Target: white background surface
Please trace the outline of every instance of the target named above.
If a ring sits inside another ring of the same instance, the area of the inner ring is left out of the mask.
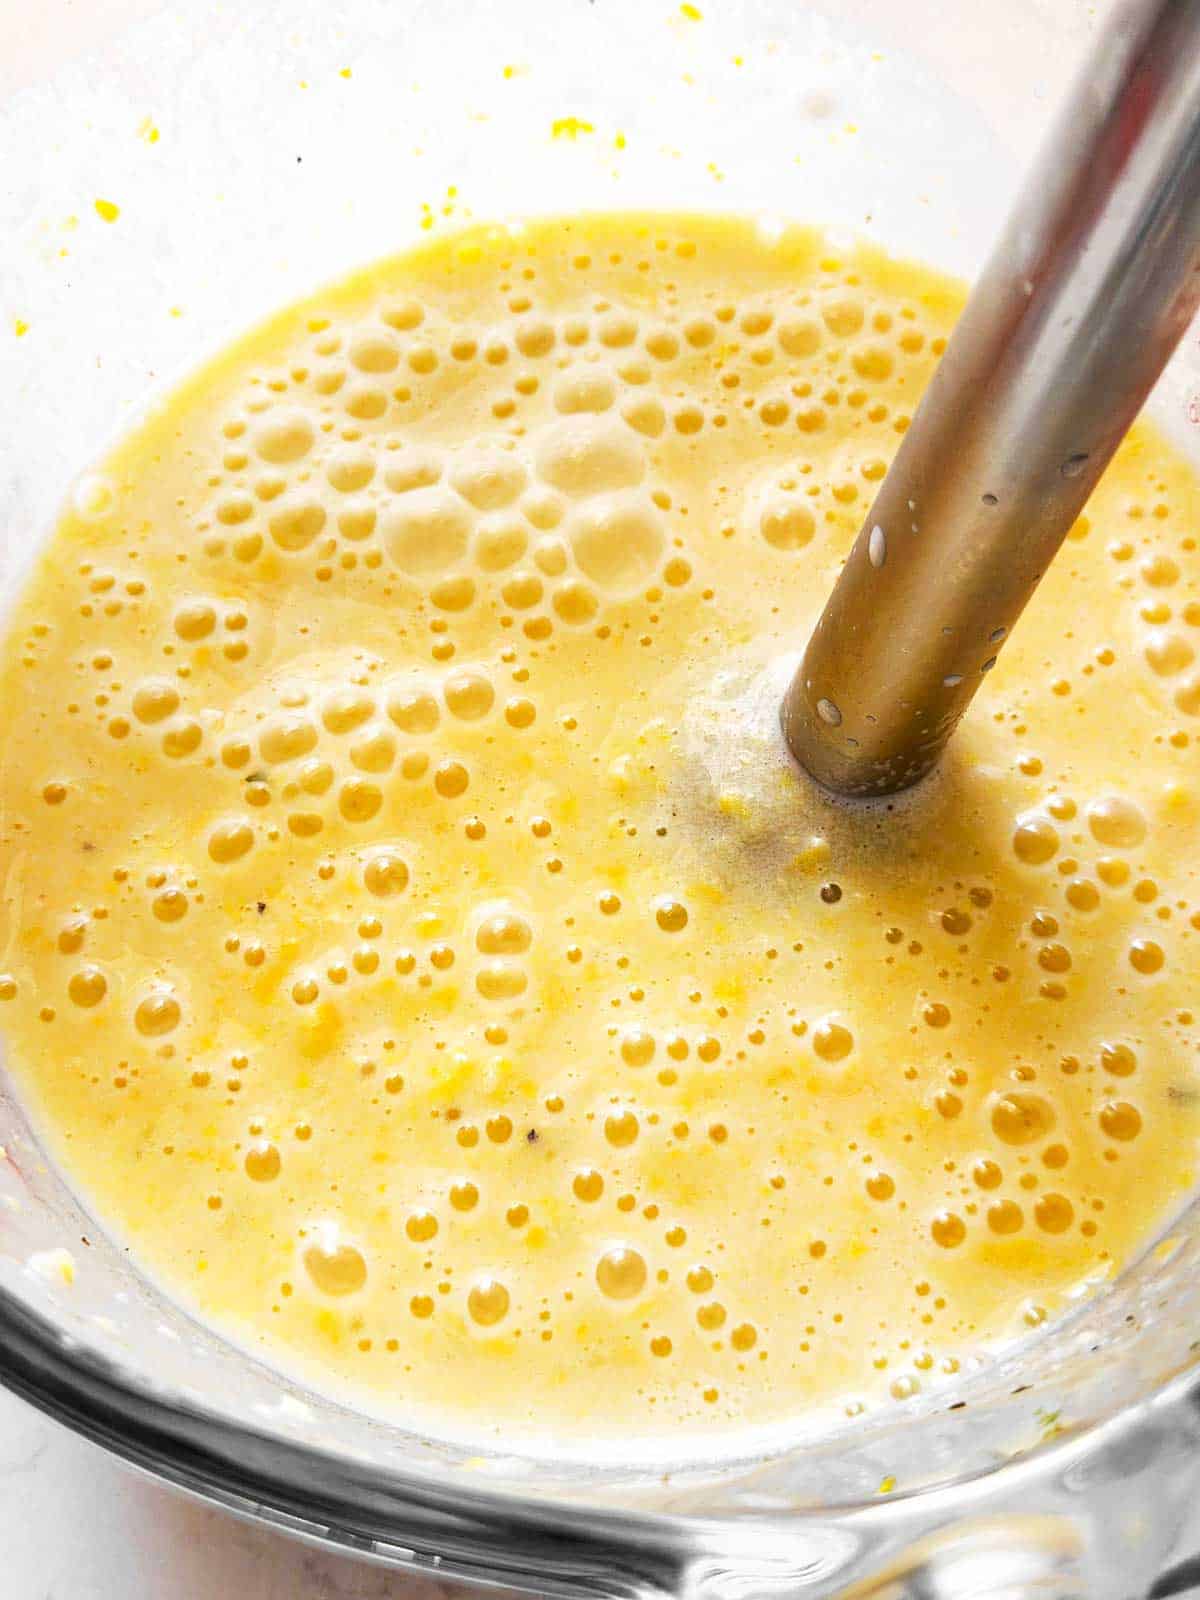
[[[221,1600],[406,1600],[470,1600],[472,1592],[326,1554],[205,1507],[130,1472],[103,1453],[0,1390],[0,1594],[7,1600]]]

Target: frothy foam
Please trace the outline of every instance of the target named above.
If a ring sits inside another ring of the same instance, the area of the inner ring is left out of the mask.
[[[742,224],[631,219],[554,224],[438,245],[302,308],[235,349],[82,484],[13,625],[4,664],[9,730],[0,852],[12,926],[0,995],[19,1070],[96,1202],[211,1316],[255,1325],[268,1347],[410,1410],[424,1403],[506,1428],[553,1418],[628,1431],[777,1419],[825,1402],[904,1401],[1113,1272],[1192,1177],[1196,1027],[1184,988],[1200,921],[1194,852],[1198,495],[1192,476],[1148,433],[1119,455],[933,781],[898,802],[850,811],[817,792],[791,766],[777,720],[799,640],[836,574],[941,350],[959,298],[935,276],[789,231],[770,244]]]

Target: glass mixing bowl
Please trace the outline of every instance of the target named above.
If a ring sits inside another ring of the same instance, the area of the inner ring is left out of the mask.
[[[0,487],[0,593],[11,594],[72,479],[157,388],[259,316],[348,267],[462,220],[593,208],[732,209],[822,222],[969,275],[981,261],[1021,171],[1106,7],[1065,0],[820,0],[812,9],[784,0],[506,0],[339,0],[244,0],[236,8],[189,0],[0,0],[0,401],[5,469]],[[785,1595],[1127,1597],[1177,1592],[1195,1575],[1177,1544],[1199,1474],[1200,1212],[1194,1205],[1115,1283],[1016,1352],[964,1374],[950,1387],[823,1433],[800,1423],[772,1447],[669,1459],[638,1450],[603,1463],[514,1449],[466,1450],[387,1425],[282,1378],[175,1307],[69,1191],[0,1074],[0,1381],[129,1462],[241,1514],[384,1563],[560,1595],[739,1597]],[[1188,449],[1200,411],[1200,362],[1190,340],[1155,395],[1157,414]]]

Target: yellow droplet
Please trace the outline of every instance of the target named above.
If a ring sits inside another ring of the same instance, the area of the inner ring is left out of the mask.
[[[551,133],[553,138],[574,140],[581,135],[591,134],[595,131],[593,125],[574,116],[557,119],[552,123]]]

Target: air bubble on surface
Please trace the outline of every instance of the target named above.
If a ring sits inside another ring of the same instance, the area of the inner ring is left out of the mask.
[[[990,1124],[993,1132],[1000,1141],[1007,1145],[1021,1147],[1043,1138],[1053,1129],[1056,1119],[1054,1110],[1044,1098],[1036,1094],[1019,1091],[1010,1091],[997,1097],[991,1107]]]
[[[302,1257],[305,1270],[314,1287],[323,1295],[333,1298],[341,1298],[361,1291],[367,1283],[368,1275],[366,1259],[356,1246],[344,1240],[338,1225],[331,1223],[321,1223],[314,1231],[317,1238],[303,1250]]]
[[[307,718],[296,715],[283,714],[274,719],[262,729],[259,735],[259,750],[263,760],[273,765],[291,762],[310,752],[317,744],[317,730]]]
[[[207,847],[210,858],[219,865],[228,865],[244,857],[252,848],[254,841],[253,828],[241,818],[229,818],[217,824],[208,835]]]
[[[441,718],[438,702],[430,685],[420,679],[406,678],[392,685],[387,692],[386,707],[389,718],[403,733],[410,735],[428,734],[437,728]]]
[[[1060,838],[1053,824],[1044,816],[1034,813],[1021,817],[1012,836],[1012,849],[1019,861],[1026,865],[1042,865],[1053,859],[1060,849]]]
[[[636,485],[642,481],[645,469],[642,450],[630,433],[617,422],[572,416],[544,430],[537,442],[535,457],[539,476],[551,486],[575,497],[585,497]]]
[[[502,1321],[507,1314],[510,1304],[510,1295],[506,1285],[489,1275],[476,1280],[469,1291],[467,1301],[469,1316],[479,1327],[492,1327]]]
[[[641,1253],[630,1247],[617,1245],[612,1247],[603,1254],[597,1263],[595,1275],[597,1284],[605,1298],[619,1301],[634,1298],[642,1292],[647,1282],[647,1269],[645,1260]]]
[[[179,693],[173,684],[163,678],[150,678],[142,681],[135,691],[132,700],[132,708],[135,716],[140,723],[152,725],[165,719],[178,708],[180,701]]]
[[[483,512],[497,511],[509,507],[518,499],[528,480],[527,472],[520,460],[510,453],[500,450],[479,448],[462,453],[450,468],[449,481],[452,487],[477,510]]]
[[[462,721],[474,722],[486,716],[492,708],[495,700],[495,691],[489,678],[482,672],[471,669],[462,669],[448,675],[443,686],[443,694],[447,708],[451,715]]]
[[[296,410],[273,411],[256,429],[253,438],[255,451],[262,460],[274,465],[292,464],[303,458],[312,448],[315,438],[312,423],[303,412]]]
[[[294,553],[305,550],[325,527],[327,516],[325,509],[317,500],[303,496],[298,496],[272,512],[268,520],[268,528],[274,542],[284,551]]]
[[[365,691],[351,687],[334,689],[325,696],[321,709],[321,719],[326,729],[333,735],[345,735],[361,727],[375,714],[376,704],[374,697]]]
[[[571,547],[580,570],[600,588],[613,595],[624,596],[633,593],[645,583],[657,565],[666,544],[661,515],[647,496],[636,493],[608,496],[580,509],[569,524]]]
[[[556,410],[563,415],[599,414],[610,409],[615,402],[617,391],[613,378],[602,368],[589,367],[573,369],[557,380],[552,394]]]
[[[812,512],[804,502],[795,497],[778,496],[763,507],[759,521],[759,530],[764,541],[773,548],[782,551],[794,551],[804,548],[812,541],[816,525]]]
[[[481,520],[474,537],[473,556],[475,564],[482,573],[492,574],[505,571],[519,561],[529,547],[529,535],[527,529],[517,517],[510,515],[499,515]]]
[[[1147,829],[1144,815],[1138,806],[1123,796],[1106,796],[1090,805],[1087,812],[1089,831],[1099,843],[1111,849],[1127,850],[1137,847],[1145,838]]]
[[[179,1024],[182,1014],[179,1002],[168,989],[153,989],[139,1001],[134,1012],[134,1024],[138,1033],[146,1038],[159,1038],[172,1032]]]
[[[472,530],[472,517],[466,505],[459,497],[440,487],[415,489],[382,515],[381,526],[385,545],[393,561],[402,571],[415,578],[431,578],[439,575],[463,559],[467,552]]]
[[[433,486],[439,482],[443,473],[443,463],[441,455],[431,449],[415,446],[411,446],[387,459],[383,474],[385,484],[392,493],[402,495]]]
[[[332,487],[342,493],[350,493],[363,489],[370,484],[375,475],[376,467],[375,459],[368,450],[346,446],[334,453],[326,465],[326,476]]]

